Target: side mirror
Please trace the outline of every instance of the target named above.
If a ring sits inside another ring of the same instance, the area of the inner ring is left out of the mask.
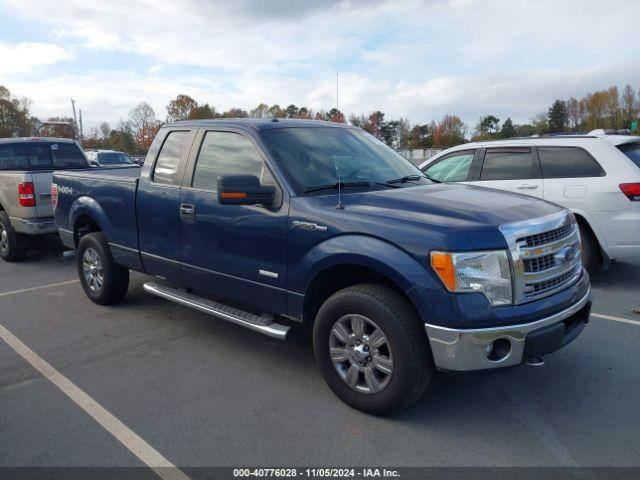
[[[228,175],[219,177],[217,186],[218,192],[218,200],[220,204],[233,205],[251,205],[260,204],[270,206],[274,203],[276,189],[273,185],[262,186],[257,176],[244,174],[238,174],[236,175]]]

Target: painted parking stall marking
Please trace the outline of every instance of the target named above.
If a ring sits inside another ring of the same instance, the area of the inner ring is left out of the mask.
[[[68,285],[76,283],[80,283],[78,279],[74,279],[76,280],[72,280],[55,283],[39,286],[30,287],[22,289],[0,293],[0,297],[8,296],[18,294],[30,292],[40,290],[62,286]]]
[[[623,323],[635,325],[640,326],[640,321],[638,320],[633,320],[619,317],[602,314],[596,313],[592,313],[591,316],[592,317]]]
[[[188,476],[175,466],[138,435],[47,362],[43,359],[0,324],[0,338],[25,360],[65,394],[145,464],[153,470],[164,480],[189,480]]]

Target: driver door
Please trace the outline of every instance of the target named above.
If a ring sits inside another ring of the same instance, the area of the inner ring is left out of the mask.
[[[286,256],[288,209],[288,202],[267,166],[264,155],[252,139],[239,131],[201,130],[196,140],[198,148],[194,148],[185,177],[180,199],[181,233],[181,249],[180,256],[185,286],[222,299],[244,304],[264,306],[265,310],[276,312],[286,312]],[[272,184],[276,186],[276,202],[270,207],[259,205],[223,205],[218,202],[217,191],[217,181],[220,176],[232,174],[251,174],[259,177],[263,185]]]

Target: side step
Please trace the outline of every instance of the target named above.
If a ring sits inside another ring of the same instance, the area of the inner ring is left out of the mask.
[[[155,282],[148,282],[143,285],[145,291],[154,295],[174,302],[187,307],[209,314],[277,339],[285,339],[290,327],[274,322],[272,317],[264,315],[260,316],[220,303],[191,294],[169,286],[159,284]]]

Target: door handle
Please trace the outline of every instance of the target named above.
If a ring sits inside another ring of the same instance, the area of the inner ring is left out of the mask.
[[[184,220],[190,221],[194,221],[195,219],[195,206],[190,204],[181,204],[179,209],[180,213],[180,218]]]
[[[526,189],[533,190],[538,188],[538,186],[536,185],[531,185],[526,184],[516,187],[519,189]]]

